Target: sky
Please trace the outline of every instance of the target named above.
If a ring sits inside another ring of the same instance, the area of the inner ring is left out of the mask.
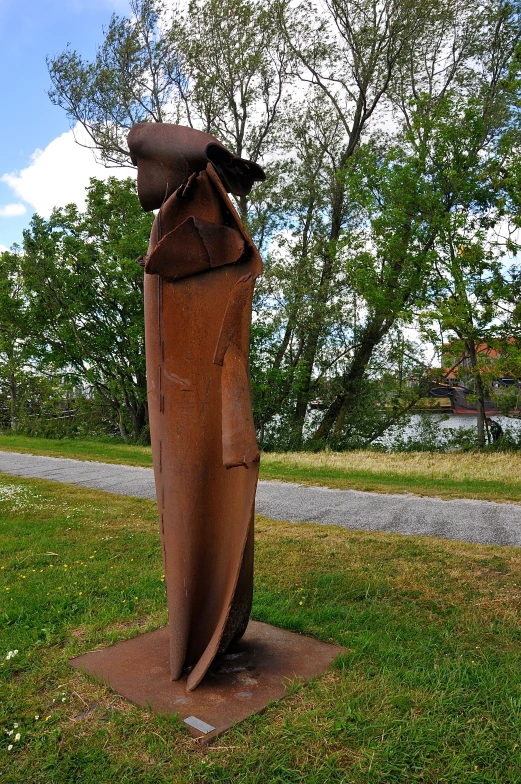
[[[0,250],[22,243],[22,230],[27,227],[34,212],[48,218],[53,207],[75,202],[82,206],[86,186],[91,175],[104,179],[118,172],[97,163],[92,152],[76,144],[67,116],[61,108],[53,106],[47,94],[50,84],[45,57],[59,55],[68,45],[90,60],[103,39],[103,29],[107,27],[112,13],[125,14],[129,12],[127,0],[0,0],[0,77],[3,112],[0,128]],[[81,129],[75,129],[76,136],[81,139]],[[118,176],[129,176],[128,168]]]

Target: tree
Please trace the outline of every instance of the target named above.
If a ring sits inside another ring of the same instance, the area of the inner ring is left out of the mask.
[[[279,4],[279,20],[292,54],[300,65],[299,78],[309,85],[308,106],[315,106],[314,117],[325,115],[329,120],[329,130],[322,134],[317,148],[323,160],[324,188],[322,195],[327,200],[319,219],[327,215],[315,253],[320,269],[319,277],[311,294],[312,303],[306,329],[306,335],[299,357],[298,389],[295,407],[295,432],[297,443],[301,440],[308,404],[314,393],[314,377],[318,354],[323,343],[332,302],[337,300],[336,283],[344,268],[344,259],[340,250],[346,246],[346,231],[350,233],[350,220],[353,216],[353,194],[348,188],[351,173],[356,170],[355,156],[362,140],[386,100],[389,86],[401,61],[406,59],[412,43],[428,10],[428,4],[371,0],[360,0],[347,4],[334,1],[326,4],[326,13],[320,14],[312,4],[305,2],[295,7],[286,1]],[[316,435],[318,441],[327,437],[340,412],[330,409]],[[365,371],[370,357],[350,352],[353,366],[362,364]],[[312,137],[316,127],[323,132],[324,124],[315,122],[309,132]],[[383,335],[372,341],[372,349]],[[339,356],[345,356],[347,352],[343,346]]]
[[[31,306],[24,294],[22,277],[20,273],[20,250],[15,248],[11,251],[6,251],[0,254],[0,384],[6,387],[9,404],[10,430],[17,431],[20,415],[20,387],[24,385],[28,375],[30,362],[33,356],[31,328],[32,324]]]
[[[474,164],[484,155],[495,156],[491,150],[499,137],[517,120],[512,108],[516,93],[515,69],[520,26],[517,10],[509,4],[490,2],[478,9],[462,3],[442,5],[426,24],[405,61],[401,61],[389,94],[404,120],[397,133],[397,142],[378,156],[378,144],[371,144],[375,165],[374,172],[365,178],[374,193],[374,203],[368,216],[375,253],[373,262],[366,261],[366,271],[360,270],[362,281],[370,284],[365,296],[368,318],[359,333],[358,348],[341,381],[341,389],[332,402],[314,437],[318,440],[332,432],[340,433],[345,418],[356,400],[358,386],[371,353],[397,317],[412,306],[417,309],[425,299],[425,285],[434,269],[437,242],[445,236],[446,223],[460,214],[461,210],[474,211],[485,191],[476,187]],[[481,203],[483,226],[489,219],[486,206]]]
[[[433,275],[431,289],[436,318],[442,330],[458,338],[472,376],[477,410],[477,440],[480,447],[485,446],[485,395],[490,392],[491,360],[484,348],[493,346],[504,331],[505,310],[502,304],[508,297],[506,254],[518,249],[509,231],[519,221],[512,187],[518,167],[516,149],[519,144],[519,51],[521,30],[519,9],[509,3],[490,3],[479,15],[482,33],[474,57],[474,61],[460,88],[451,84],[433,101],[422,95],[413,113],[404,109],[411,135],[425,151],[427,165],[425,189],[430,202],[424,216],[435,230]]]
[[[83,123],[103,160],[118,165],[128,161],[123,135],[134,121],[180,121],[215,134],[237,153],[263,163],[269,178],[238,206],[266,257],[265,277],[256,287],[252,336],[252,372],[255,418],[260,436],[290,446],[360,443],[357,426],[367,439],[400,414],[399,406],[389,405],[392,383],[372,425],[360,421],[377,407],[361,407],[359,399],[388,377],[382,365],[393,365],[393,336],[425,310],[444,304],[458,268],[477,285],[466,293],[468,302],[499,296],[497,285],[485,295],[482,281],[491,279],[488,272],[471,274],[457,247],[487,243],[492,212],[501,221],[515,209],[514,185],[506,198],[513,162],[506,151],[519,143],[515,134],[519,105],[517,92],[519,8],[506,0],[440,0],[418,3],[411,0],[328,0],[317,9],[309,0],[270,0],[262,6],[252,0],[197,0],[170,10],[158,0],[132,0],[133,19],[114,16],[96,58],[89,63],[70,50],[49,61],[53,101],[66,109],[72,121]],[[495,258],[486,247],[482,255],[483,270]],[[494,202],[494,182],[503,195]]]
[[[77,383],[93,389],[112,410],[124,439],[139,437],[147,421],[143,305],[143,272],[135,259],[146,251],[153,216],[143,213],[135,192],[133,180],[121,182],[111,177],[106,183],[92,179],[85,212],[80,214],[74,205],[55,211],[47,221],[35,215],[24,235],[24,252],[21,258],[26,296],[33,304],[33,320],[37,328],[36,340],[41,361],[61,370]]]
[[[48,57],[47,62],[52,85],[49,95],[52,102],[65,110],[73,125],[79,124],[85,129],[102,161],[110,165],[130,166],[129,152],[126,142],[126,133],[135,122],[180,122],[182,118],[183,96],[187,78],[182,74],[174,39],[161,31],[160,22],[166,6],[159,0],[131,0],[132,19],[113,14],[103,42],[92,62],[85,61],[76,51],[69,48],[56,57]]]
[[[187,7],[175,5],[170,8],[160,0],[131,0],[132,19],[113,14],[103,42],[92,62],[85,61],[76,51],[69,49],[47,60],[52,86],[49,94],[52,102],[65,110],[73,125],[80,123],[89,135],[93,147],[105,163],[115,165],[130,165],[125,133],[137,122],[180,122],[216,135],[239,156],[259,161],[277,129],[283,102],[287,73],[286,47],[273,22],[271,0],[262,6],[252,0],[191,0]],[[241,206],[245,215],[245,201]]]

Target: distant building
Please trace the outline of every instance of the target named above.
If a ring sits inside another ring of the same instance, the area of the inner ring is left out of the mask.
[[[477,411],[476,405],[468,399],[474,394],[473,385],[474,380],[471,359],[462,340],[457,340],[444,344],[441,368],[431,368],[425,375],[424,381],[426,397],[422,402],[427,404],[423,408],[431,409],[435,406],[440,410],[447,413],[475,415]],[[494,360],[500,359],[503,355],[500,348],[481,343],[476,348],[482,370],[489,373],[494,371]],[[503,388],[515,386],[521,387],[520,379],[498,375],[492,382],[492,387],[499,392]],[[497,401],[485,397],[485,411],[487,415],[494,415],[500,413]],[[489,359],[490,363],[485,362]]]

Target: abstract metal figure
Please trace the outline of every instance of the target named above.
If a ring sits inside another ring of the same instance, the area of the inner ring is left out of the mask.
[[[254,281],[263,269],[260,256],[227,194],[247,195],[255,181],[265,180],[261,167],[231,154],[212,136],[186,127],[163,124],[136,124],[127,137],[132,160],[138,166],[138,195],[145,211],[159,209],[153,225],[145,267],[145,324],[150,428],[169,612],[171,678],[177,681],[188,668],[187,691],[192,691],[200,682],[217,653],[225,651],[246,630],[251,608],[253,577],[253,519],[259,460],[251,407],[248,351]]]

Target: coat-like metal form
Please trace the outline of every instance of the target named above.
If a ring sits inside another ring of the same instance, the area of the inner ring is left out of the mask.
[[[152,230],[145,266],[145,327],[150,427],[169,613],[171,678],[177,681],[188,668],[187,690],[192,691],[200,682],[218,651],[223,651],[244,633],[250,616],[253,580],[253,519],[259,460],[251,407],[248,351],[254,281],[263,268],[260,256],[239,217],[226,191],[244,196],[264,174],[259,166],[230,154],[214,137],[186,127],[163,124],[136,124],[129,133],[128,142],[133,161],[138,167],[138,193],[144,210],[159,209]]]

